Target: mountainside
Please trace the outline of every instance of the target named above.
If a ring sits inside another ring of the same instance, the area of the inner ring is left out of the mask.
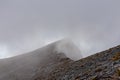
[[[105,51],[98,53],[95,54],[85,58],[75,61],[75,55],[78,55],[79,58],[82,57],[79,53],[80,53],[79,49],[71,42],[64,40],[60,40],[62,41],[58,41],[52,44],[50,44],[44,47],[28,53],[10,58],[0,60],[0,80],[120,80],[120,46],[115,47]],[[69,57],[71,58],[68,58]]]
[[[63,40],[61,40],[56,42],[34,51],[32,51],[32,52],[21,55],[6,59],[0,60],[0,80],[33,80],[35,75],[39,72],[40,74],[41,72],[42,76],[50,75],[48,74],[51,73],[52,70],[53,72],[53,69],[60,65],[64,64],[65,63],[67,64],[72,62],[74,61],[65,56],[68,54],[68,53],[63,50],[58,49],[61,47],[64,47],[64,49],[67,49],[69,51],[75,51],[71,49],[71,47],[74,47],[75,46],[71,43],[73,42],[67,42]],[[70,48],[67,47],[65,46],[68,46],[68,44]],[[45,74],[43,73],[46,72]],[[72,56],[71,57],[72,59]]]
[[[120,80],[120,46],[116,46],[118,47],[110,48],[110,49],[96,54],[80,60],[76,61],[74,61],[66,65],[64,64],[61,65],[56,67],[49,75],[47,75],[47,78],[42,79],[41,74],[39,74],[35,75],[35,76],[34,80]],[[48,77],[49,76],[49,79]]]

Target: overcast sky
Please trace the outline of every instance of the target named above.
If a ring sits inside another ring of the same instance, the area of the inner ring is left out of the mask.
[[[109,48],[120,44],[120,0],[0,0],[0,58],[11,56],[33,50],[43,46],[47,44],[63,38],[66,37],[72,38],[73,40],[77,45],[80,49],[83,56],[87,56],[92,54]]]

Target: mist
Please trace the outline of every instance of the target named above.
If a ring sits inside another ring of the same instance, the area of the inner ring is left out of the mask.
[[[64,38],[68,38],[72,40],[77,45],[80,50],[82,55],[85,57],[95,53],[112,47],[120,44],[120,26],[119,28],[120,22],[120,1],[118,0],[66,0],[1,0],[0,3],[0,54],[0,58],[4,58],[21,54],[37,49],[51,43]]]

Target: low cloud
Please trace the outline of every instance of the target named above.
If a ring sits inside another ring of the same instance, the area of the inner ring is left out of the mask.
[[[0,55],[6,54],[7,52],[7,55],[14,55],[27,52],[33,50],[60,39],[68,37],[72,39],[77,45],[81,51],[84,57],[92,54],[106,49],[120,44],[120,26],[120,9],[119,11],[120,4],[119,6],[120,1],[118,0],[92,0],[88,1],[84,0],[74,0],[76,1],[70,0],[62,0],[58,1],[54,0],[48,1],[50,0],[9,0],[11,1],[5,0],[1,0],[0,3],[0,12],[1,10],[0,17],[0,45],[2,46],[4,45],[8,47],[7,51],[0,53]],[[0,50],[0,51],[4,51],[4,50],[3,46]]]

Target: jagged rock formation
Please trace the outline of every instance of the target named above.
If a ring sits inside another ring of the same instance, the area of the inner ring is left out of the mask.
[[[64,64],[60,66],[59,66],[50,73],[49,76],[51,78],[47,79],[43,79],[40,77],[38,76],[42,74],[37,75],[39,74],[37,74],[35,79],[33,80],[120,80],[120,46],[116,46],[118,47],[110,48],[110,49],[96,54],[88,57],[71,63],[66,66],[64,66]]]
[[[32,52],[21,55],[6,59],[0,60],[0,80],[33,80],[35,77],[35,75],[40,74],[42,80],[46,79],[44,77],[48,77],[47,79],[49,78],[49,74],[57,67],[61,65],[66,64],[66,65],[74,61],[72,60],[67,57],[66,58],[66,53],[69,54],[66,52],[65,54],[63,50],[61,52],[60,48],[62,43],[62,47],[67,47],[66,49],[70,51],[72,51],[71,47],[72,49],[74,46],[71,42],[67,42],[63,40],[59,40],[61,41],[58,41],[52,44],[49,44],[49,45],[34,51],[32,51]],[[69,46],[69,47],[66,46],[70,45]]]

